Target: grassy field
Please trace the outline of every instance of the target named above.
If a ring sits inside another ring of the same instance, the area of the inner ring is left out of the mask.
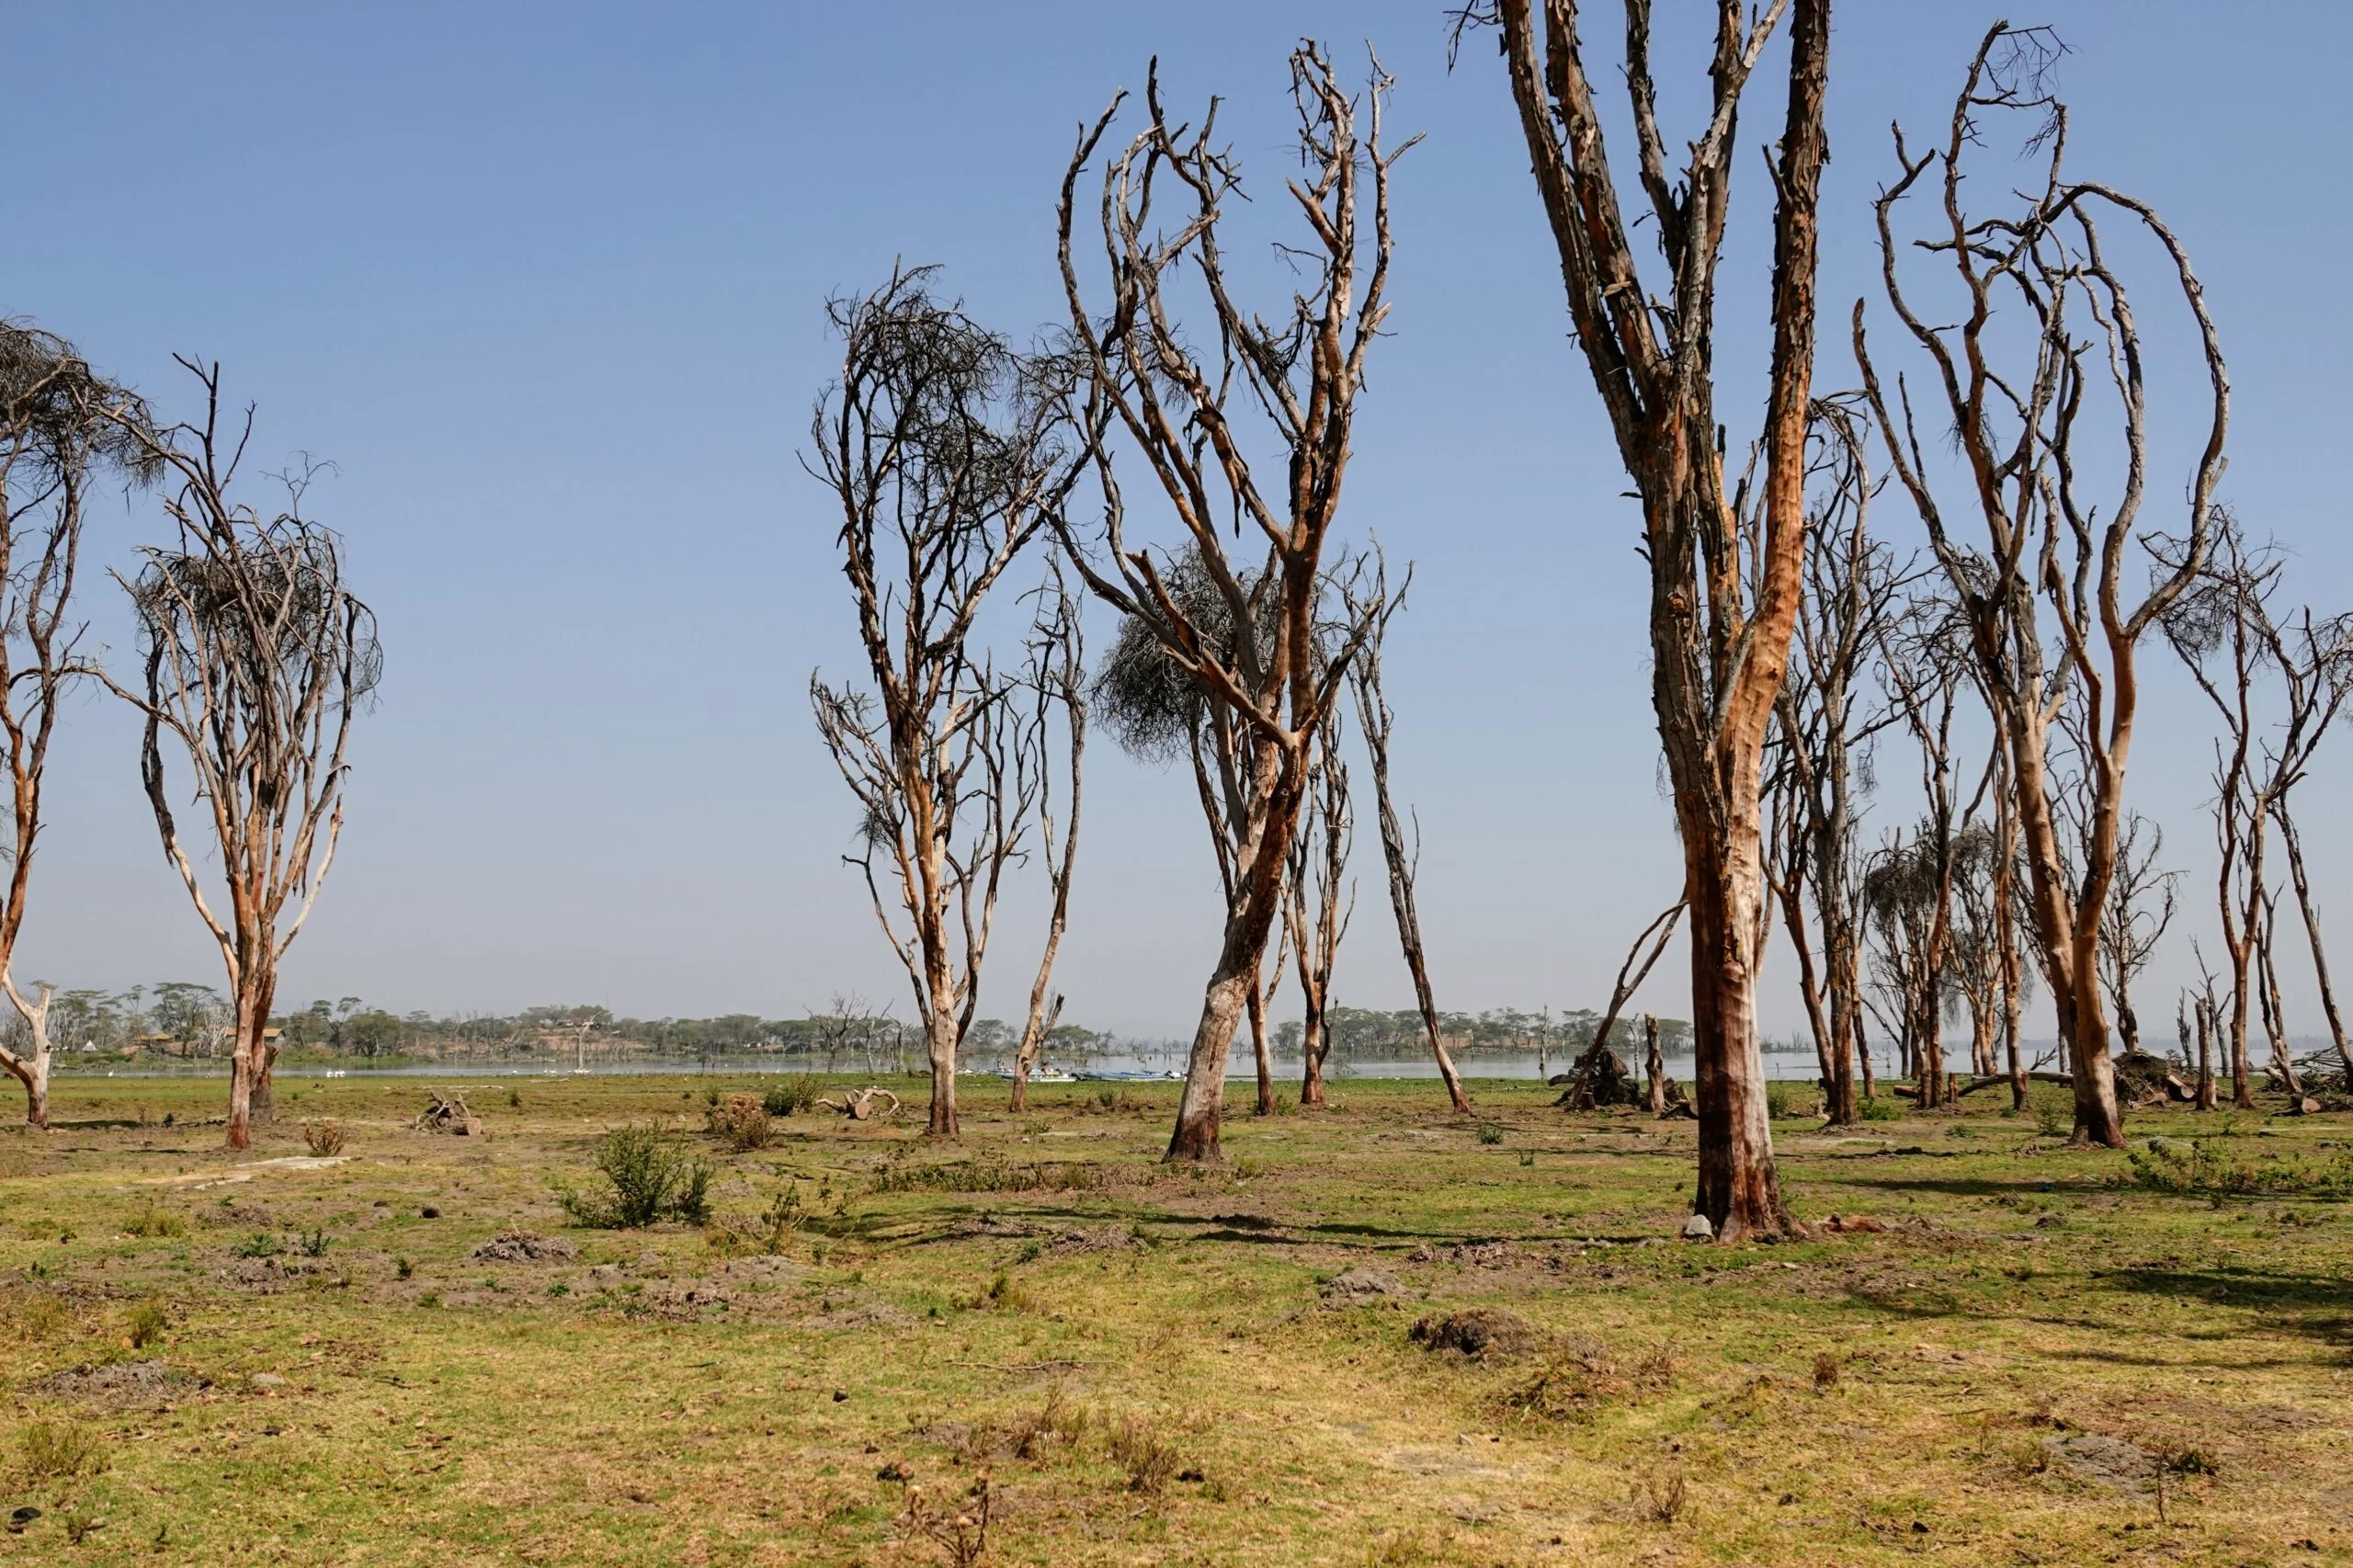
[[[486,1137],[412,1132],[425,1085],[294,1077],[249,1158],[220,1152],[220,1083],[66,1080],[52,1133],[0,1135],[0,1302],[11,1352],[0,1483],[0,1561],[353,1563],[943,1563],[989,1477],[988,1564],[1263,1564],[2345,1562],[2353,1559],[2346,1462],[2353,1449],[2353,1127],[2341,1118],[2141,1116],[2131,1128],[2153,1187],[2121,1153],[2065,1150],[2054,1114],[2010,1118],[1985,1094],[1962,1114],[1877,1123],[1833,1137],[1797,1119],[1779,1124],[1784,1181],[1814,1241],[1736,1250],[1685,1244],[1691,1125],[1554,1110],[1536,1085],[1474,1084],[1479,1119],[1452,1119],[1431,1084],[1343,1083],[1329,1110],[1231,1123],[1225,1173],[1158,1167],[1174,1090],[1047,1086],[1019,1119],[992,1081],[967,1089],[968,1136],[935,1146],[910,1125],[790,1115],[767,1146],[738,1153],[701,1133],[712,1079],[535,1079],[464,1085]],[[608,1232],[571,1224],[557,1184],[589,1190],[599,1133],[659,1119],[712,1165],[712,1223]],[[348,1124],[339,1159],[305,1155],[302,1121]]]

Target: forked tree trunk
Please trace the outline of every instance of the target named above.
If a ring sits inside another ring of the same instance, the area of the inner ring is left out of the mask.
[[[9,995],[27,1023],[29,1050],[22,1055],[0,1046],[0,1065],[18,1080],[27,1096],[26,1125],[43,1131],[49,1129],[49,1089],[52,1055],[48,1028],[51,987],[41,986],[39,1002],[28,1002],[9,984]]]

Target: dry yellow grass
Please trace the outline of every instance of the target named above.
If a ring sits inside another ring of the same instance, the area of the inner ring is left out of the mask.
[[[914,1126],[782,1117],[767,1146],[738,1154],[702,1132],[712,1080],[557,1080],[465,1086],[491,1131],[480,1141],[412,1133],[416,1083],[291,1078],[252,1159],[218,1152],[214,1084],[64,1083],[54,1133],[0,1136],[0,1312],[16,1329],[2,1506],[41,1508],[0,1561],[941,1564],[948,1551],[907,1524],[910,1486],[949,1519],[983,1471],[995,1488],[987,1563],[1388,1563],[2344,1562],[2353,1544],[2341,1483],[2353,1428],[2353,1235],[2342,1199],[2287,1193],[2219,1199],[2132,1187],[2123,1155],[2063,1151],[1992,1106],[1829,1137],[1781,1123],[1786,1183],[1806,1218],[1866,1216],[1880,1227],[1776,1248],[1717,1249],[1671,1242],[1688,1199],[1688,1128],[1551,1110],[1534,1085],[1476,1085],[1477,1120],[1451,1119],[1429,1085],[1342,1084],[1333,1110],[1232,1124],[1232,1170],[1201,1176],[1157,1167],[1167,1096],[1047,1088],[1019,1120],[987,1086],[970,1092],[961,1143],[928,1145]],[[585,1181],[597,1132],[659,1117],[719,1168],[717,1224],[617,1233],[568,1228],[550,1180]],[[2317,1173],[2348,1158],[2340,1119],[2240,1119],[2212,1146],[2253,1170]],[[1514,1313],[1536,1332],[1527,1355],[1476,1361],[1415,1344],[1416,1320],[1476,1307]],[[32,1474],[28,1434],[73,1429],[95,1446],[69,1474]],[[482,1243],[520,1231],[571,1244],[574,1256],[472,1257]],[[301,1123],[332,1117],[350,1132],[339,1161],[301,1155]],[[2136,1120],[2135,1139],[2218,1131],[2219,1118]],[[1366,1266],[1395,1283],[1334,1291],[1329,1279]]]

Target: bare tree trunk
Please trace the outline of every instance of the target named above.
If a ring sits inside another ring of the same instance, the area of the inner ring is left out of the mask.
[[[2212,1046],[2215,1028],[2214,1008],[2211,996],[2200,996],[2196,1007],[2198,1062],[2197,1110],[2212,1112],[2217,1107],[2216,1077],[2214,1071]]]
[[[2323,1009],[2330,1029],[2332,1040],[2345,1072],[2347,1088],[2353,1091],[2353,1051],[2348,1051],[2347,1032],[2335,997],[2315,905],[2306,874],[2299,833],[2284,804],[2276,813],[2304,928],[2307,935]]]
[[[1454,1112],[1469,1115],[1472,1108],[1442,1037],[1419,926],[1415,889],[1418,863],[1418,822],[1414,846],[1409,850],[1390,786],[1390,750],[1394,719],[1386,702],[1381,661],[1389,615],[1401,606],[1410,583],[1390,602],[1392,608],[1372,621],[1351,678],[1374,783],[1378,825],[1402,955],[1410,973],[1425,1033]]]
[[[1256,1083],[1256,1100],[1254,1115],[1272,1116],[1274,1108],[1273,1074],[1266,1016],[1266,982],[1262,971],[1250,987],[1247,1001],[1248,1019],[1252,1039]],[[1320,1062],[1314,1062],[1311,1041],[1308,1071],[1313,1079],[1314,1103],[1322,1104]],[[1279,974],[1281,958],[1278,954],[1276,968]],[[1302,1104],[1309,1103],[1303,1087]]]
[[[2260,986],[2261,1011],[2273,1062],[2273,1072],[2282,1082],[2294,1104],[2304,1098],[2302,1086],[2294,1066],[2279,985],[2274,953],[2278,926],[2276,893],[2267,893],[2262,896],[2259,932],[2256,942],[2256,970]]]
[[[1853,1022],[1856,1054],[1859,1063],[1865,1099],[1876,1099],[1875,1075],[1870,1058],[1866,1028],[1860,1012],[1857,1011]]]
[[[1654,1117],[1665,1117],[1668,1107],[1668,1092],[1658,1022],[1655,1015],[1645,1013],[1643,1020],[1646,1047],[1645,1064],[1650,1112]]]

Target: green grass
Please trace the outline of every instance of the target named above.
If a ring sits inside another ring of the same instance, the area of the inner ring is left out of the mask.
[[[15,1390],[0,1438],[9,1503],[43,1508],[0,1561],[822,1564],[946,1562],[920,1520],[952,1520],[991,1477],[990,1563],[1448,1563],[2346,1562],[2353,1536],[2336,1498],[2353,1427],[2353,1222],[2332,1186],[2353,1136],[2345,1118],[2239,1117],[2225,1150],[2218,1117],[2137,1116],[2132,1153],[2072,1151],[1990,1104],[1829,1133],[1798,1119],[1776,1123],[1785,1188],[1815,1238],[1778,1247],[1717,1248],[1672,1241],[1689,1205],[1692,1124],[1552,1110],[1540,1085],[1474,1083],[1475,1119],[1452,1118],[1435,1085],[1342,1082],[1329,1108],[1229,1123],[1225,1172],[1157,1165],[1176,1089],[1037,1085],[1018,1119],[993,1085],[967,1085],[961,1141],[928,1143],[916,1115],[877,1126],[795,1114],[747,1153],[702,1135],[706,1079],[562,1079],[460,1085],[489,1120],[486,1139],[412,1133],[418,1084],[292,1078],[303,1114],[350,1129],[340,1164],[304,1160],[298,1122],[267,1127],[249,1157],[219,1151],[217,1082],[64,1082],[52,1133],[0,1136],[0,1301]],[[592,1183],[601,1137],[616,1126],[658,1127],[711,1168],[712,1221],[614,1232],[572,1225],[557,1193]],[[1479,1307],[1518,1314],[1541,1348],[1495,1365],[1423,1350],[1407,1333],[1421,1317]],[[2086,1432],[2130,1438],[2165,1467],[2165,1519],[2151,1491],[2108,1491],[2064,1470],[2047,1445]],[[1393,1277],[1407,1297],[1327,1307],[1324,1282],[1358,1265]],[[497,1262],[473,1251],[517,1231],[570,1244],[576,1256]]]

